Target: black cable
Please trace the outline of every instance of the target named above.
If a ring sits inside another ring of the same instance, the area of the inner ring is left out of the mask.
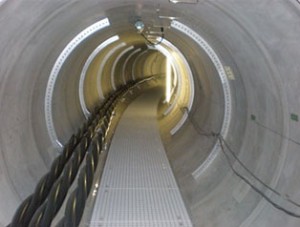
[[[157,43],[153,43],[152,41],[148,39],[146,35],[142,32],[141,34],[142,36],[147,42],[150,46],[154,46],[158,45],[162,43],[164,39],[164,29],[165,28],[161,27],[161,31],[162,35],[161,33],[161,38]]]
[[[188,107],[183,107],[179,109],[183,112],[183,109],[187,114],[188,118],[192,124],[194,128],[198,134],[206,137],[211,137],[215,135],[214,133],[208,133],[201,128],[195,121],[194,123],[194,119],[190,116],[189,112]]]
[[[149,45],[154,46],[161,44],[164,39],[164,35],[161,36],[161,40],[156,43],[154,43],[148,39],[145,35],[146,34],[141,33],[141,34],[147,42]]]
[[[237,162],[250,174],[253,178],[259,182],[264,186],[277,195],[283,199],[289,202],[298,207],[300,207],[300,204],[288,198],[280,193],[274,189],[272,188],[255,175],[243,162],[239,159],[235,153],[228,144],[224,138],[220,135],[219,136],[219,137],[224,143],[227,149],[232,155]]]
[[[295,144],[300,146],[300,142],[297,141],[286,136],[281,134],[282,133],[279,133],[276,131],[270,128],[255,120],[254,122],[259,126],[271,132],[272,132],[277,135],[285,139],[286,139],[291,142],[295,143]]]
[[[289,215],[298,218],[300,218],[300,214],[297,214],[293,212],[282,207],[269,198],[269,197],[255,186],[245,177],[243,176],[235,170],[231,162],[229,157],[226,153],[223,146],[221,137],[219,137],[219,141],[220,143],[221,149],[223,152],[230,167],[236,176],[237,176],[241,179],[247,184],[255,191],[260,195],[268,202],[277,209],[280,210]]]
[[[231,153],[234,158],[251,176],[265,187],[277,195],[284,200],[289,202],[298,207],[300,207],[300,204],[284,196],[280,193],[268,185],[259,178],[240,160],[220,133],[215,133],[213,132],[209,133],[205,131],[195,122],[193,120],[190,116],[187,106],[179,109],[182,110],[186,110],[189,119],[196,130],[198,134],[203,135],[207,137],[216,137],[219,141],[222,152],[223,152],[230,167],[236,176],[237,176],[247,184],[255,191],[270,203],[271,205],[289,215],[298,218],[300,218],[300,214],[297,214],[282,207],[276,203],[271,199],[264,193],[255,186],[245,177],[237,171],[236,171],[231,162],[229,157],[225,151],[223,144],[223,142],[230,153]]]

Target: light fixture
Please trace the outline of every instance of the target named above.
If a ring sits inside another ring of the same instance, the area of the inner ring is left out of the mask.
[[[160,15],[159,18],[162,19],[176,20],[180,18],[178,17],[172,16],[168,16]]]
[[[172,86],[172,68],[171,61],[169,57],[167,57],[166,60],[166,102],[169,103],[171,99],[171,95],[172,91],[171,92]]]
[[[179,3],[192,4],[196,4],[200,1],[198,0],[170,0],[168,1],[175,4]]]
[[[135,22],[135,26],[138,32],[138,33],[142,33],[144,29],[145,25],[144,25],[143,21],[139,20]]]

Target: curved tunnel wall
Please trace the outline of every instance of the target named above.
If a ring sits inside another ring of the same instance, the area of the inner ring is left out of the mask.
[[[299,54],[300,26],[299,5],[292,1],[207,1],[196,4],[172,4],[166,1],[159,1],[160,5],[147,1],[130,2],[92,1],[85,2],[59,1],[21,1],[9,0],[0,7],[0,23],[1,31],[6,31],[0,37],[1,60],[0,65],[1,134],[0,147],[1,152],[0,197],[1,201],[10,201],[0,206],[0,217],[1,225],[7,224],[21,200],[33,191],[37,181],[47,170],[58,150],[51,142],[47,130],[44,112],[45,93],[50,72],[58,56],[71,39],[88,26],[106,17],[110,20],[111,26],[84,41],[67,60],[56,83],[52,104],[55,128],[62,143],[73,133],[84,119],[84,114],[81,107],[78,92],[80,74],[88,57],[100,43],[115,35],[120,35],[120,40],[116,43],[129,42],[113,55],[108,65],[113,65],[114,59],[127,47],[133,45],[135,49],[141,48],[141,53],[146,48],[144,40],[136,35],[133,25],[134,17],[139,14],[146,23],[156,23],[158,10],[161,15],[177,16],[178,20],[192,29],[206,40],[218,55],[224,67],[231,70],[233,74],[229,76],[232,101],[231,125],[226,139],[233,149],[252,171],[266,182],[295,200],[300,200],[299,161],[299,146],[277,134],[281,134],[298,141],[300,136],[298,122],[291,119],[291,114],[300,113],[299,99]],[[159,115],[161,130],[170,160],[186,203],[196,226],[299,226],[299,220],[288,216],[274,209],[231,172],[220,151],[205,169],[200,167],[205,164],[216,141],[199,135],[189,119],[175,135],[170,135],[170,123],[175,125],[182,116],[178,106],[173,116],[166,117]],[[190,118],[205,131],[219,131],[222,125],[224,110],[224,99],[221,84],[216,69],[203,49],[187,35],[168,27],[165,37],[180,50],[187,61],[194,78],[195,92],[193,105],[190,111]],[[91,108],[96,99],[97,90],[93,90],[85,95],[87,106]],[[109,66],[102,82],[106,93],[110,92],[111,83]],[[126,74],[129,78],[135,57],[127,62]],[[133,72],[141,76],[150,69],[137,67]],[[139,65],[146,61],[151,61],[151,53],[139,59]],[[131,52],[127,52],[117,65],[115,71],[120,72],[121,63]],[[158,20],[165,25],[170,27],[170,20]],[[161,105],[159,111],[163,112],[167,106]],[[156,66],[158,74],[164,66]],[[127,31],[132,31],[135,35],[129,36]],[[87,86],[92,90],[98,86]],[[116,84],[120,83],[120,79],[116,79]]]

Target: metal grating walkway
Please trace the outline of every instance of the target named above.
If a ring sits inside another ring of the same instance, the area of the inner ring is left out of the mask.
[[[160,138],[156,117],[156,113],[159,96],[146,93],[133,102],[126,110],[120,121],[113,139],[105,166],[96,201],[91,220],[90,226],[129,227],[188,227],[192,226],[191,222],[184,204]]]

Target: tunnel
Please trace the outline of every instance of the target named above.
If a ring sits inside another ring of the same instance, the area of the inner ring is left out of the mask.
[[[137,226],[258,227],[280,227],[284,226],[295,227],[300,225],[300,175],[300,135],[299,124],[300,104],[300,63],[300,3],[296,0],[253,0],[249,1],[231,0],[135,0],[89,0],[85,1],[57,0],[46,1],[30,0],[1,0],[0,5],[0,48],[1,52],[0,71],[1,130],[0,151],[0,226],[9,226],[18,207],[35,189],[39,181],[51,168],[51,164],[62,151],[70,138],[93,114],[94,109],[122,87],[139,81],[127,101],[119,104],[125,116],[133,104],[139,119],[147,118],[151,111],[146,111],[152,102],[157,123],[157,139],[164,150],[186,211],[192,224],[188,225],[181,222],[166,225],[150,221],[146,224],[106,225],[102,226]],[[92,212],[91,203],[86,208],[80,226],[93,226],[88,218]],[[135,144],[139,142],[137,138],[129,138],[129,143]],[[90,193],[89,197],[92,202],[95,193]],[[126,125],[129,131],[134,126]],[[122,120],[122,114],[116,116]],[[118,122],[114,126],[118,131]]]

